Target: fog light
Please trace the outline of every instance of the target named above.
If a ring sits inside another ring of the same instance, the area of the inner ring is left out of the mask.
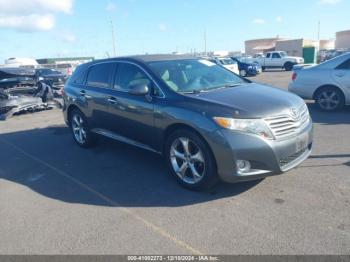
[[[249,161],[243,160],[237,160],[236,162],[237,168],[239,173],[245,173],[250,171],[251,169],[251,165]]]

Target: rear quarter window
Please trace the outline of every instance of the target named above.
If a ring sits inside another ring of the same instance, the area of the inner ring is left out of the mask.
[[[86,67],[84,66],[78,66],[77,68],[71,77],[69,82],[72,84],[83,84],[84,82],[86,71]]]

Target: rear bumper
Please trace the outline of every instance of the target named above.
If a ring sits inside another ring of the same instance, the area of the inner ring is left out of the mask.
[[[288,91],[297,95],[304,99],[308,99],[312,100],[313,98],[314,92],[315,92],[314,88],[311,87],[301,86],[294,82],[291,82],[288,87]]]
[[[254,180],[284,173],[294,168],[299,165],[308,158],[311,153],[313,140],[313,131],[312,122],[310,125],[301,132],[298,136],[279,141],[272,141],[263,139],[257,136],[226,130],[220,130],[220,142],[225,141],[225,144],[218,145],[216,140],[216,145],[212,146],[217,163],[218,173],[220,177],[223,181],[232,183],[236,182]],[[236,160],[245,160],[251,163],[252,169],[247,173],[242,174],[238,172],[236,165]]]

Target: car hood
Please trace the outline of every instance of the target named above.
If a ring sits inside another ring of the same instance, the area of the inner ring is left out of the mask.
[[[65,75],[61,74],[49,74],[44,76],[46,78],[65,78]]]
[[[289,114],[292,107],[299,109],[304,103],[302,99],[292,93],[279,89],[255,83],[246,84],[239,86],[211,91],[194,95],[197,99],[219,105],[223,105],[232,109],[234,117],[243,118],[263,118],[285,114]]]
[[[285,56],[284,59],[292,59],[299,60],[303,60],[303,58],[301,57],[289,56]]]

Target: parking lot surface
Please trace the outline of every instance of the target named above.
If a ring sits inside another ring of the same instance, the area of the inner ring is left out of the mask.
[[[260,181],[236,184],[221,184],[212,190],[200,193],[188,191],[180,187],[168,173],[161,157],[143,150],[102,138],[94,149],[84,150],[75,145],[68,129],[64,124],[61,111],[55,110],[17,116],[0,124],[0,254],[350,254],[350,108],[336,113],[319,112],[311,102],[309,108],[314,121],[315,137],[313,154],[302,166],[285,174]],[[271,84],[277,87],[286,88],[291,77],[291,72],[270,71],[250,80]]]

